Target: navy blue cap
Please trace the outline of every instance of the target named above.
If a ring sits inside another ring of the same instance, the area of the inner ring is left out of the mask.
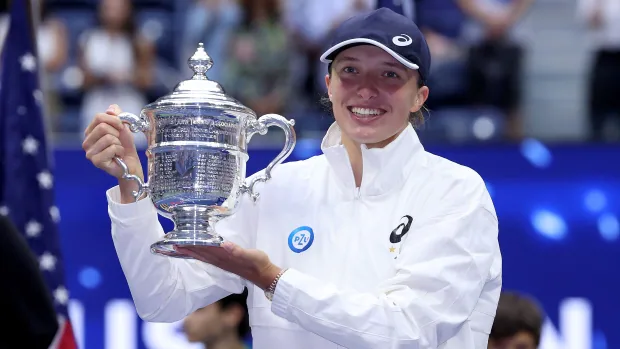
[[[351,17],[339,25],[332,34],[328,49],[321,55],[320,60],[325,63],[331,63],[337,54],[344,49],[354,45],[369,44],[381,48],[407,67],[418,71],[423,81],[428,80],[431,62],[431,57],[428,45],[422,33],[412,20],[387,8],[381,8],[370,12],[361,14]]]

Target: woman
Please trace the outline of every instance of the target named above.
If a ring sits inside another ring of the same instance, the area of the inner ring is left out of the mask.
[[[482,179],[474,171],[424,151],[410,121],[421,121],[419,112],[430,92],[424,85],[430,66],[430,54],[423,36],[412,21],[385,8],[347,20],[334,32],[332,45],[320,58],[331,65],[325,80],[336,121],[328,131],[322,143],[323,155],[279,166],[269,181],[258,188],[262,196],[255,205],[244,196],[238,213],[220,222],[216,229],[228,240],[221,247],[177,248],[181,252],[199,260],[171,259],[150,254],[148,246],[164,234],[150,200],[132,201],[133,185],[122,180],[107,193],[114,243],[140,316],[147,321],[174,321],[229,294],[249,290],[248,303],[254,348],[430,348],[469,349],[486,347],[501,288],[501,257],[497,239],[498,225],[492,202]],[[123,155],[131,172],[143,176],[130,133],[118,122],[119,107],[113,106],[89,126],[83,147],[89,160],[118,179],[123,171],[114,164],[114,155]]]
[[[577,5],[577,16],[581,23],[586,27],[588,35],[588,42],[593,52],[588,74],[587,89],[587,104],[590,128],[590,140],[597,142],[606,142],[620,139],[620,100],[617,96],[617,92],[620,88],[620,2],[611,0],[578,0]],[[614,135],[613,126],[617,129]]]
[[[241,25],[234,33],[231,46],[231,55],[226,61],[225,86],[230,86],[227,90],[228,94],[253,110],[260,116],[269,113],[284,114],[286,110],[286,102],[290,96],[289,76],[290,54],[285,29],[280,23],[278,0],[241,0],[240,4],[244,14]]]
[[[186,61],[195,51],[197,45],[201,41],[215,64],[209,71],[209,79],[220,82],[225,71],[225,63],[228,58],[226,54],[235,29],[239,26],[242,16],[242,9],[237,0],[193,0],[184,12],[182,38],[177,63],[181,76],[192,76],[193,72]]]
[[[145,38],[139,34],[135,26],[133,9],[130,1],[122,0],[104,0],[99,3],[99,25],[92,30],[82,35],[78,56],[79,63],[84,75],[84,97],[81,108],[81,130],[86,129],[96,112],[106,107],[109,100],[116,100],[130,111],[137,113],[147,102],[146,93],[152,85],[153,78],[152,71],[152,65],[154,57],[154,46]],[[145,138],[140,133],[134,136],[139,143],[145,143]],[[108,52],[114,52],[113,56]]]
[[[37,28],[37,50],[39,61],[43,69],[41,83],[45,102],[46,114],[53,130],[57,131],[61,131],[61,126],[60,119],[63,107],[59,92],[54,85],[53,80],[55,76],[60,74],[62,69],[66,64],[68,60],[69,50],[69,42],[68,31],[63,21],[55,16],[53,12],[49,12],[47,1],[40,1],[39,5],[40,23]]]

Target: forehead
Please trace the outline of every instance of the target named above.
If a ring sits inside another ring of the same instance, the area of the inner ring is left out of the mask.
[[[525,331],[521,331],[511,337],[494,340],[492,348],[503,349],[536,349],[536,342],[534,336],[530,333]]]
[[[370,61],[374,62],[378,61],[401,67],[406,68],[405,66],[381,48],[368,44],[362,44],[346,48],[338,53],[333,62],[356,60],[361,61]]]

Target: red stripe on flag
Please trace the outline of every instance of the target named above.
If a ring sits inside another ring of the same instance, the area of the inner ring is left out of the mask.
[[[57,333],[56,337],[53,342],[49,349],[78,349],[75,339],[70,321],[61,318],[59,321],[59,329]]]

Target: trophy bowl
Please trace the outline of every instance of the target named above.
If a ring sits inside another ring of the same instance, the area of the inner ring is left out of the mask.
[[[146,136],[148,144],[146,151],[148,161],[147,170],[148,183],[144,183],[141,178],[130,173],[122,159],[117,157],[116,161],[124,170],[123,178],[135,181],[138,189],[132,193],[136,201],[147,193],[159,214],[173,221],[175,228],[150,247],[152,253],[179,258],[190,258],[175,251],[174,246],[218,246],[224,241],[214,228],[218,221],[233,214],[238,206],[241,195],[248,194],[254,203],[260,197],[253,187],[257,182],[270,180],[271,170],[289,156],[296,143],[294,122],[274,113],[257,117],[256,113],[225,93],[219,83],[207,79],[206,72],[214,65],[201,42],[195,53],[187,62],[195,74],[191,79],[180,82],[170,94],[162,97],[142,109],[139,116],[129,113],[121,113],[118,117],[127,124],[132,132],[143,132]],[[264,135],[272,125],[282,128],[285,134],[285,144],[281,152],[274,158],[260,175],[246,181],[247,144],[255,133]]]

